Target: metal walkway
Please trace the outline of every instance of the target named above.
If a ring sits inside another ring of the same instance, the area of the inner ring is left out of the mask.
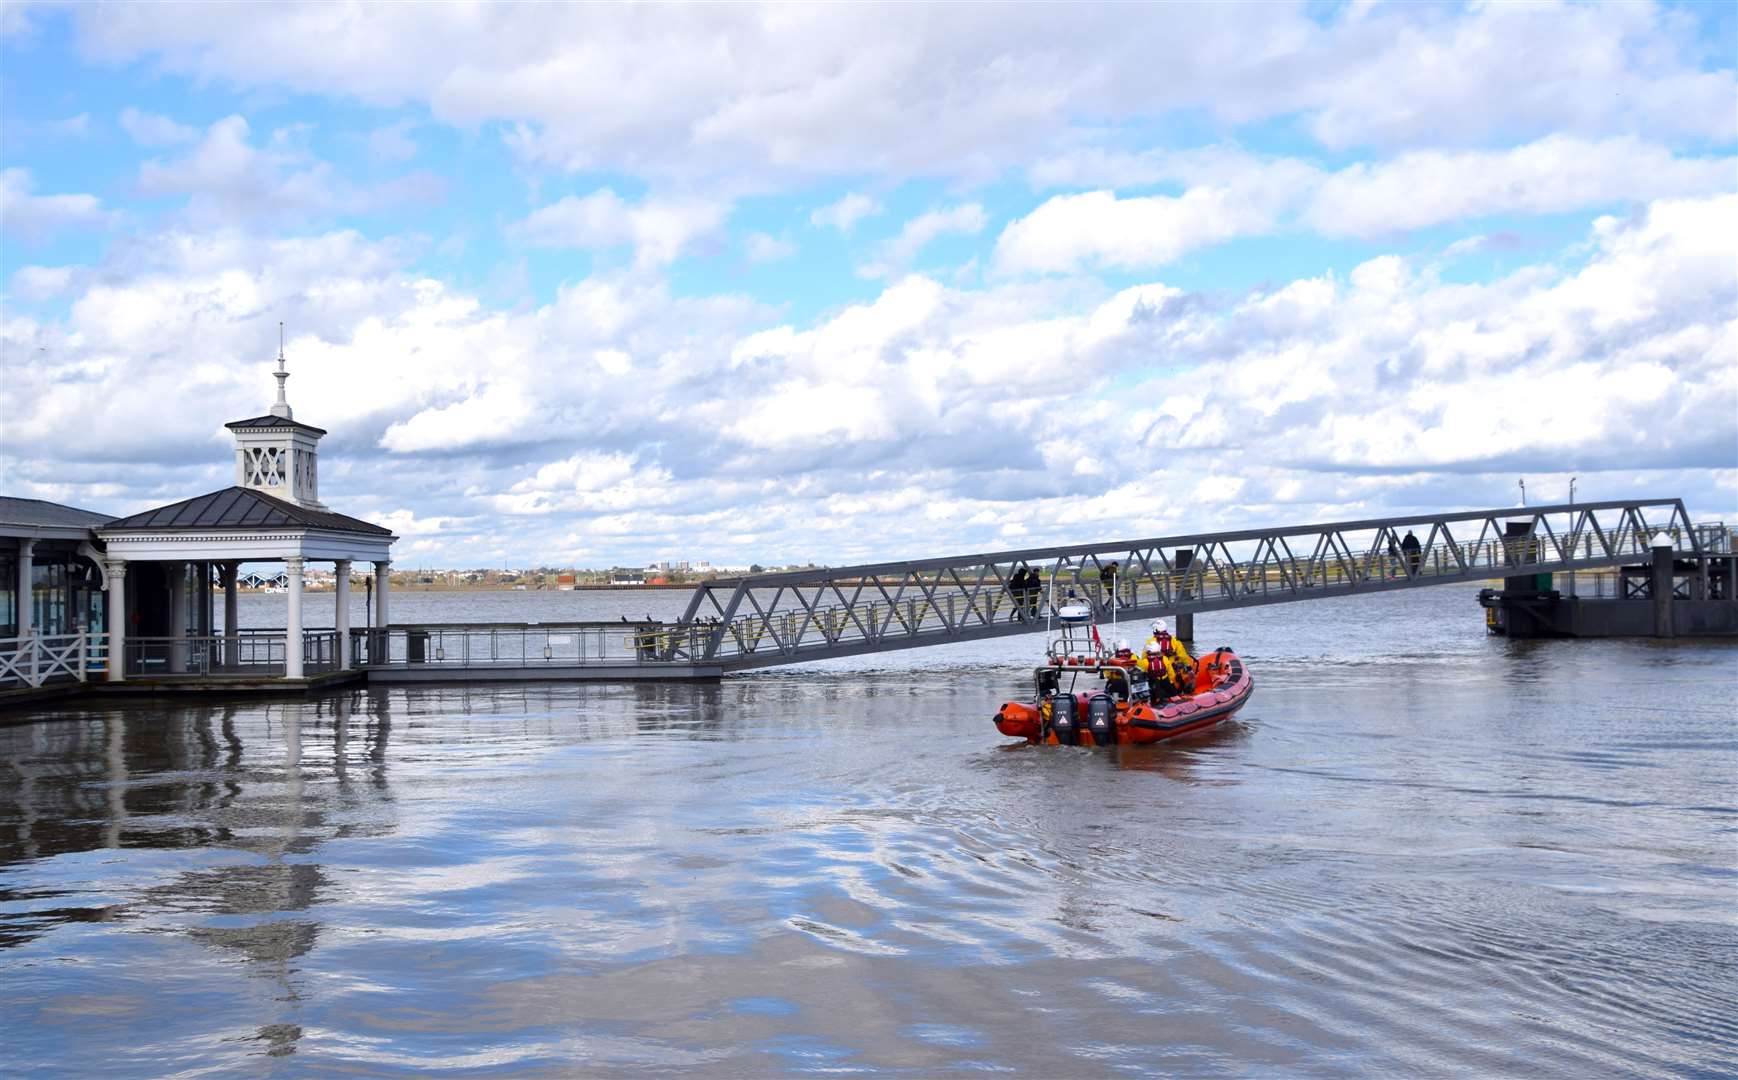
[[[1008,589],[1017,568],[1038,569],[1046,586],[1042,605],[1070,590],[1099,609],[1101,616],[1139,619],[1526,575],[1604,569],[1646,560],[1655,535],[1669,535],[1680,558],[1731,551],[1731,535],[1724,526],[1693,526],[1680,499],[1654,499],[1486,510],[1078,545],[756,575],[698,586],[681,621],[658,636],[657,661],[729,671],[1032,632],[1044,628],[1045,606],[1021,608]],[[1416,553],[1404,542],[1407,531],[1417,537]]]

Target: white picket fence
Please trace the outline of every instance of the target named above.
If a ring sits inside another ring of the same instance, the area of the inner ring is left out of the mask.
[[[104,677],[108,666],[107,633],[81,633],[69,635],[13,637],[0,639],[0,688],[39,687],[51,681],[89,682],[92,677]]]

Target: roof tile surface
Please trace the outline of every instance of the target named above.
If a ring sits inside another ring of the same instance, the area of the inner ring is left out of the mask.
[[[225,423],[227,429],[280,427],[305,430],[322,435],[327,434],[326,430],[290,419],[267,414],[263,416]]]
[[[308,527],[376,535],[392,535],[389,529],[339,513],[313,510],[246,488],[233,486],[211,493],[125,517],[108,520],[101,531],[153,531],[196,528],[257,529]]]
[[[57,527],[94,527],[110,520],[110,515],[35,499],[0,496],[0,522],[10,524]]]

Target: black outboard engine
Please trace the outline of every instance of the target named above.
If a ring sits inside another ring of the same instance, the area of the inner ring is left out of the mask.
[[[1086,728],[1091,734],[1093,743],[1098,746],[1114,745],[1116,738],[1115,709],[1111,697],[1104,693],[1095,693],[1088,699],[1087,708]]]
[[[1053,699],[1052,728],[1060,745],[1078,745],[1080,725],[1077,716],[1077,700],[1072,694],[1057,694]]]

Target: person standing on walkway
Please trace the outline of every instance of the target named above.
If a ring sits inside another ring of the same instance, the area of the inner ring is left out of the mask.
[[[1400,546],[1405,555],[1405,559],[1410,577],[1417,577],[1421,568],[1422,556],[1422,545],[1410,529],[1401,542]]]
[[[1026,616],[1026,590],[1028,586],[1027,569],[1022,565],[1012,573],[1007,581],[1006,589],[1013,602],[1009,621],[1022,621]]]

